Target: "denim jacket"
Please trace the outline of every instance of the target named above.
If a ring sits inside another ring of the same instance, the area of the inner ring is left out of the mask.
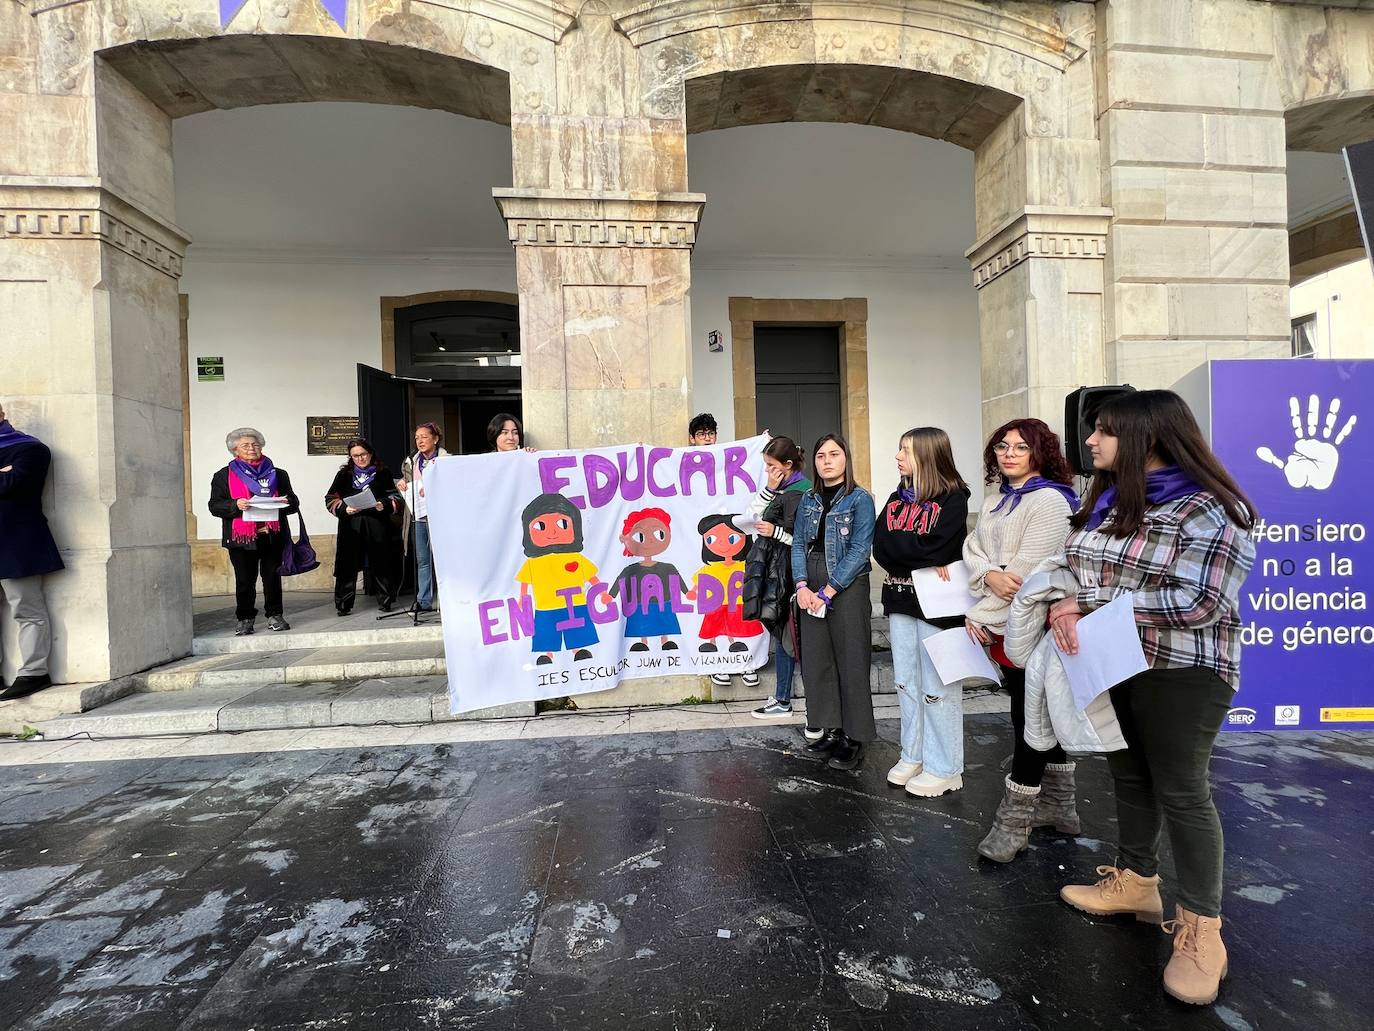
[[[869,572],[875,521],[875,507],[872,495],[857,485],[851,492],[836,500],[826,518],[825,555],[828,580],[826,585],[808,584],[813,591],[818,591],[828,584],[836,593],[846,588],[860,575]],[[818,534],[823,503],[815,488],[804,495],[796,517],[791,559],[794,581],[807,580],[807,550]]]

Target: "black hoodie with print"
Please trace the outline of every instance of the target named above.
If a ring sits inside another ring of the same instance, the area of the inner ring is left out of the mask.
[[[924,504],[902,501],[899,491],[894,491],[877,515],[873,547],[874,558],[887,574],[882,590],[883,609],[887,615],[900,614],[925,619],[910,578],[913,570],[949,565],[960,560],[967,527],[969,490],[960,487]],[[925,620],[942,629],[957,627],[964,621],[958,616]]]

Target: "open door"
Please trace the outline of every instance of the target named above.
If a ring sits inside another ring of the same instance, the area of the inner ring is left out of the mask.
[[[411,451],[413,426],[411,422],[409,385],[386,372],[358,363],[358,408],[361,434],[371,442],[379,459],[386,464],[395,476],[400,476],[401,464]]]

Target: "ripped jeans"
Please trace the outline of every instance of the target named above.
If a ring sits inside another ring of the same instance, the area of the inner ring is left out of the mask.
[[[901,715],[901,757],[904,762],[923,764],[924,770],[937,777],[951,777],[962,774],[964,761],[962,685],[944,686],[921,642],[941,631],[937,628],[914,617],[895,613],[889,616],[890,636]]]

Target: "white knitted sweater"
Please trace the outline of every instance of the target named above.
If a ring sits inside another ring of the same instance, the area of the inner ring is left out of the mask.
[[[1070,529],[1068,521],[1073,511],[1060,491],[1043,487],[1024,496],[1013,511],[1010,498],[999,513],[992,511],[1004,497],[994,489],[984,498],[975,530],[964,541],[963,558],[969,570],[971,592],[982,599],[965,615],[969,620],[999,634],[1004,633],[1011,604],[997,597],[985,583],[987,572],[999,570],[1012,573],[1025,579],[1044,559],[1062,553]]]

